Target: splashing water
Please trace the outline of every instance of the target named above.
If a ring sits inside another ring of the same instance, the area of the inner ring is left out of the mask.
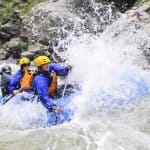
[[[147,97],[138,96],[138,91],[137,84],[142,80],[148,85],[149,81],[148,77],[149,75],[149,71],[144,71],[142,67],[145,60],[142,56],[137,43],[129,42],[127,41],[129,34],[125,32],[119,37],[115,39],[110,36],[114,31],[113,25],[111,25],[101,34],[96,35],[92,33],[86,33],[79,36],[75,36],[71,32],[68,38],[71,42],[67,47],[67,63],[73,64],[73,69],[69,76],[69,83],[76,82],[79,86],[79,90],[76,94],[73,100],[77,108],[74,117],[71,122],[56,126],[43,128],[41,127],[28,127],[26,123],[30,120],[25,120],[25,115],[32,115],[35,119],[40,110],[44,117],[46,114],[41,107],[33,104],[26,105],[21,108],[17,106],[13,109],[11,104],[4,115],[0,117],[1,128],[0,139],[0,146],[4,149],[32,149],[51,150],[55,149],[66,150],[74,150],[78,149],[83,150],[126,150],[124,149],[133,150],[146,150],[150,149],[150,129],[149,131],[150,123],[149,111],[150,105],[148,93],[144,93]],[[130,105],[125,105],[116,111],[110,109],[112,100],[120,100],[127,101]],[[23,120],[20,121],[17,116],[20,112],[24,112]],[[18,124],[12,124],[10,119],[14,119]],[[134,100],[135,103],[130,103],[130,100]],[[124,17],[119,21],[123,23]],[[131,82],[133,76],[134,82]],[[128,76],[132,78],[129,80]]]

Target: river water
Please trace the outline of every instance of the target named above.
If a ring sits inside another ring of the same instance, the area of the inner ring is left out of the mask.
[[[67,83],[74,83],[78,85],[78,89],[76,91],[72,100],[76,107],[76,111],[71,121],[61,125],[46,127],[34,126],[30,126],[29,121],[25,118],[36,118],[41,115],[46,117],[46,111],[42,106],[35,103],[28,103],[22,107],[9,104],[0,108],[0,150],[92,150],[150,150],[150,108],[149,93],[142,97],[138,97],[135,85],[131,82],[125,82],[122,77],[128,75],[132,76],[138,80],[141,79],[145,81],[149,91],[149,70],[144,70],[142,66],[147,65],[144,57],[142,57],[141,52],[138,48],[138,43],[128,42],[124,39],[128,39],[132,35],[127,33],[114,40],[111,36],[115,29],[113,27],[115,23],[111,25],[108,25],[104,32],[101,34],[96,35],[92,33],[86,33],[79,36],[74,36],[71,33],[69,38],[71,41],[67,48],[67,52],[65,52],[66,58],[66,63],[73,64],[73,69],[67,78]],[[110,100],[113,96],[114,99],[122,99],[129,102],[128,106],[125,102],[123,106],[111,106]],[[123,25],[121,24],[126,16],[122,14],[120,21],[120,29]],[[134,99],[134,103],[129,103],[132,98]]]

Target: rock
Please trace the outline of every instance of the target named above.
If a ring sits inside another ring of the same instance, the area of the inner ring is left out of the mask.
[[[0,49],[0,60],[4,60],[8,58],[10,56],[8,52],[4,49]]]
[[[10,34],[12,36],[18,36],[20,33],[20,29],[17,28],[15,24],[14,25],[10,23],[8,23],[1,26],[1,31],[7,34]]]
[[[2,26],[3,25],[8,23],[11,22],[11,18],[3,18],[1,21]]]
[[[101,3],[104,4],[108,4],[106,5],[113,4],[116,8],[116,9],[122,12],[124,12],[128,10],[134,6],[138,0],[91,0],[93,1],[87,0],[71,0],[67,2],[70,3],[76,10],[80,9],[81,10],[85,10],[85,11],[90,13],[94,11],[94,7],[93,9],[92,5],[97,6],[95,5]]]
[[[35,55],[36,54],[29,51],[25,51],[27,52],[23,52],[21,53],[21,57],[26,57],[30,59],[31,60],[33,60]]]
[[[30,0],[20,0],[23,2],[28,2]]]
[[[38,43],[34,44],[36,45],[31,45],[28,47],[28,51],[32,53],[34,56],[35,57],[37,57],[39,55],[50,55],[48,51],[47,52],[48,47],[40,44]]]
[[[20,39],[18,38],[13,38],[8,42],[6,43],[7,47],[8,47],[13,50],[13,48],[16,48],[16,46],[19,50],[20,43]]]
[[[3,43],[9,41],[11,37],[11,35],[3,32],[0,32],[0,41]]]
[[[44,44],[42,45],[47,45],[48,47],[49,43],[49,39],[46,37],[42,37],[39,39],[39,43]]]
[[[5,0],[0,0],[0,7],[3,7]]]
[[[22,51],[24,51],[24,48],[23,50],[20,43],[20,39],[18,38],[12,38],[10,41],[5,44],[5,45],[7,48],[7,50],[10,54],[11,56],[12,54],[13,58],[19,58],[21,54]]]
[[[111,43],[113,45],[112,43],[117,43],[120,45],[122,45],[122,49],[126,49],[129,56],[130,57],[136,62],[133,63],[136,63],[140,61],[138,60],[139,54],[143,59],[144,57],[145,54],[146,58],[145,60],[144,58],[140,63],[145,62],[146,59],[150,62],[149,59],[150,61],[150,15],[148,11],[150,8],[150,2],[140,7],[135,7],[135,8],[128,11],[122,16],[123,17],[117,20],[119,21],[114,22],[114,24],[108,29],[106,33],[104,33],[104,37],[107,41],[112,40]],[[133,52],[132,50],[137,50]],[[109,36],[109,37],[107,36],[108,34]]]
[[[114,2],[116,7],[122,12],[124,12],[130,9],[134,6],[137,1],[138,0],[111,0],[109,1]]]
[[[32,41],[32,33],[31,35],[32,31],[31,33],[32,27],[32,25],[30,25],[30,17],[25,15],[23,16],[21,16],[22,21],[21,32],[20,37],[23,41],[30,42]]]
[[[52,0],[52,2],[58,2],[60,0]]]
[[[58,51],[60,48],[62,52],[62,46],[59,48],[60,45],[58,43],[59,40],[59,42],[67,37],[69,33],[73,30],[74,25],[72,20],[74,19],[72,14],[68,13],[68,9],[66,9],[66,6],[60,2],[49,2],[51,3],[46,2],[48,3],[43,3],[36,6],[32,10],[33,16],[31,20],[30,21],[28,17],[22,18],[23,27],[22,25],[21,39],[25,41],[29,41],[30,45],[28,49],[29,52],[31,52],[31,55],[34,54],[34,56],[40,55],[42,54],[49,55],[53,53],[53,47],[57,47]],[[41,51],[41,45],[42,47],[44,46]],[[58,11],[58,7],[60,8]],[[24,53],[20,55],[24,55]]]
[[[59,39],[59,40],[65,38],[68,34],[70,32],[73,30],[73,20],[72,22],[73,17],[72,14],[67,12],[67,8],[65,8],[64,4],[63,4],[58,1],[59,2],[49,3],[43,3],[39,5],[38,5],[32,9],[33,18],[30,24],[31,28],[32,28],[30,36],[33,39],[38,42],[45,45],[49,45],[49,41],[51,41]],[[57,9],[60,8],[59,10]]]
[[[31,22],[30,23],[30,36],[35,41],[40,43],[46,45],[51,41],[55,41],[55,40],[59,41],[67,38],[70,33],[70,32],[74,31],[75,36],[79,36],[86,33],[90,33],[97,34],[102,32],[106,27],[106,26],[111,24],[119,15],[115,9],[113,5],[101,5],[93,4],[93,1],[85,0],[75,0],[71,1],[68,1],[66,4],[64,1],[52,2],[48,2],[40,4],[36,6],[32,9],[33,18]],[[109,13],[106,13],[110,10],[110,6],[112,10],[111,19]],[[96,10],[95,12],[95,8],[96,6]],[[99,24],[99,26],[96,25]],[[77,18],[79,19],[74,19]],[[83,20],[82,22],[80,21]]]
[[[28,34],[25,32],[21,32],[20,37],[23,41],[28,42]]]
[[[147,3],[145,4],[139,8],[140,11],[144,11],[148,13],[150,13],[150,3]]]
[[[144,55],[148,57],[150,57],[150,48],[146,51],[144,51]]]

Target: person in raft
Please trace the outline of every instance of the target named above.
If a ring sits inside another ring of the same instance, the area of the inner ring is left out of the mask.
[[[2,93],[3,97],[6,96],[10,95],[9,94],[9,85],[11,80],[12,74],[12,68],[10,66],[6,65],[2,67],[1,71],[0,75],[1,73],[1,81]]]
[[[53,112],[53,111],[58,113],[61,112],[61,108],[60,107],[55,105],[52,100],[51,94],[56,91],[57,87],[57,75],[63,76],[67,76],[68,72],[72,69],[72,66],[70,65],[62,66],[55,63],[51,63],[51,60],[46,56],[38,56],[35,60],[35,64],[37,68],[37,71],[34,76],[33,79],[32,85],[34,89],[38,95],[39,99],[46,108],[51,112]]]
[[[25,58],[22,58],[19,60],[19,64],[20,68],[13,76],[10,82],[9,86],[9,90],[10,94],[14,94],[15,95],[21,91],[26,91],[28,92],[33,91],[32,85],[32,81],[34,72],[29,69],[30,67],[30,62],[29,58],[24,57]]]

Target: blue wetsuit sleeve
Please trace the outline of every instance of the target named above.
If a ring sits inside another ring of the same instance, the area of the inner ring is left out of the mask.
[[[4,73],[2,74],[4,75],[2,75],[4,79],[7,83],[10,83],[11,79],[11,76]]]
[[[62,66],[55,63],[51,63],[49,66],[49,70],[51,71],[55,71],[57,75],[62,76],[66,76],[67,75],[69,70],[67,66],[66,64],[66,66]]]
[[[9,92],[12,93],[13,93],[14,90],[17,89],[17,88],[22,77],[22,74],[20,70],[12,77],[12,78],[9,85]]]
[[[51,98],[49,97],[48,92],[48,85],[46,79],[45,81],[43,77],[43,79],[40,77],[35,77],[33,81],[33,86],[35,89],[40,99],[40,100],[45,107],[50,111],[54,111],[54,107],[55,107],[57,106],[53,103]]]

